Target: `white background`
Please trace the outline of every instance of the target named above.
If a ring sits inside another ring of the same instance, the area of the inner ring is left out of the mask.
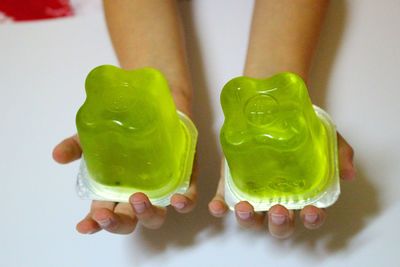
[[[224,220],[213,219],[208,213],[207,204],[216,187],[220,152],[218,144],[218,134],[223,118],[219,103],[219,92],[224,83],[233,77],[241,75],[244,62],[253,1],[228,1],[199,0],[181,3],[187,35],[191,67],[195,84],[195,115],[200,134],[200,175],[199,179],[200,199],[196,211],[187,215],[179,215],[171,209],[165,225],[157,231],[146,230],[139,226],[133,235],[125,236],[114,235],[104,232],[89,236],[81,235],[74,230],[75,223],[86,214],[90,202],[78,199],[74,190],[78,163],[62,166],[51,161],[51,150],[57,142],[75,132],[74,116],[85,97],[83,87],[86,74],[95,66],[107,63],[117,64],[106,30],[100,5],[96,4],[72,18],[38,22],[0,25],[0,206],[0,266],[8,267],[21,266],[59,267],[66,266],[311,266],[399,266],[400,172],[400,92],[399,83],[400,57],[400,0],[376,1],[372,0],[332,1],[313,67],[310,89],[314,102],[323,107],[332,115],[340,131],[356,149],[357,181],[342,184],[342,194],[337,204],[328,209],[329,217],[322,229],[311,232],[298,223],[294,237],[283,241],[275,240],[264,231],[256,232],[241,229],[236,224],[232,213]]]

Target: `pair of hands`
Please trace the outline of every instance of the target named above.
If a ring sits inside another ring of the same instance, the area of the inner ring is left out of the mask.
[[[103,230],[119,234],[128,234],[133,232],[138,222],[147,228],[154,229],[161,227],[165,220],[166,216],[166,208],[152,205],[150,201],[146,195],[142,193],[135,193],[129,199],[129,203],[118,203],[106,201],[93,201],[89,212],[76,226],[77,231],[83,234],[91,234]],[[255,212],[253,207],[247,201],[241,201],[235,207],[235,213],[238,223],[245,228],[263,228],[265,217],[268,216],[268,229],[272,236],[279,238],[285,238],[291,235],[294,230],[295,214],[293,210],[289,210],[281,205],[275,205],[267,212]],[[82,154],[78,136],[75,135],[64,140],[55,147],[53,151],[53,159],[59,163],[64,164],[69,163],[80,158]],[[193,210],[195,205],[197,196],[196,173],[196,164],[194,164],[190,186],[185,194],[174,194],[171,198],[171,204],[178,213],[187,213]],[[355,169],[353,165],[353,149],[338,132],[338,147],[339,157],[340,177],[345,180],[352,180],[355,176]],[[309,229],[317,229],[322,225],[326,217],[326,211],[312,206],[305,206],[300,213],[300,218],[305,227]],[[222,164],[221,175],[216,194],[209,203],[208,207],[211,215],[218,217],[222,217],[227,213],[228,208],[224,200],[224,184]],[[172,92],[175,101],[177,105],[178,109],[190,115],[190,110],[187,99],[174,92]]]
[[[130,198],[128,203],[119,203],[104,201],[93,201],[90,210],[84,219],[79,222],[76,227],[77,231],[83,234],[91,234],[99,231],[103,229],[112,233],[123,234],[128,234],[134,231],[138,221],[147,228],[154,229],[161,227],[166,217],[166,208],[152,205],[147,196],[142,193],[135,193]],[[235,206],[235,213],[238,223],[245,228],[262,228],[264,224],[265,216],[268,216],[268,229],[272,236],[279,238],[285,238],[293,234],[294,228],[295,214],[293,210],[289,210],[281,205],[275,205],[267,213],[255,212],[253,207],[247,201],[242,201]],[[53,157],[58,163],[66,164],[80,158],[82,153],[81,146],[80,147],[78,136],[76,135],[64,140],[54,148]],[[353,165],[353,150],[340,134],[338,134],[338,143],[340,174],[341,178],[345,180],[352,180],[355,176],[355,169]],[[178,213],[187,213],[193,210],[196,202],[197,193],[195,171],[188,191],[184,194],[174,194],[171,199],[171,204]],[[309,229],[317,229],[322,225],[326,217],[326,211],[312,206],[306,206],[301,210],[300,215],[301,220],[305,227]],[[222,217],[227,213],[228,208],[224,200],[224,181],[222,177],[219,182],[217,191],[215,196],[210,202],[208,206],[211,214],[216,217]]]

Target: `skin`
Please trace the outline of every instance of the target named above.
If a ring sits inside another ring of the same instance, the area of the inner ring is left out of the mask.
[[[244,75],[257,78],[264,78],[280,72],[289,71],[299,74],[307,82],[311,62],[317,43],[321,27],[330,1],[324,0],[257,0],[255,4],[250,39],[245,67]],[[263,228],[266,216],[268,223],[268,229],[271,235],[277,238],[288,238],[295,230],[295,212],[287,209],[281,205],[275,205],[266,213],[255,212],[253,207],[247,201],[241,201],[235,207],[235,213],[238,223],[245,228],[258,229]],[[356,174],[353,164],[353,149],[338,132],[338,140],[340,175],[343,180],[353,180]],[[305,227],[312,230],[321,227],[326,218],[326,210],[317,208],[311,205],[303,208],[300,212],[300,219]],[[209,212],[216,217],[222,217],[227,213],[228,209],[224,199],[224,181],[221,177],[215,196],[209,204]]]
[[[186,58],[186,54],[182,27],[176,1],[166,0],[153,0],[149,1],[133,0],[104,0],[105,15],[111,39],[121,67],[127,69],[134,69],[149,66],[159,69],[167,77],[177,109],[192,117],[192,85]],[[166,209],[152,205],[147,196],[142,193],[135,193],[130,198],[128,203],[119,203],[103,201],[93,201],[89,212],[76,226],[77,231],[83,234],[89,234],[104,230],[112,233],[123,234],[128,234],[132,232],[139,221],[146,228],[155,229],[161,227],[166,217]],[[71,162],[80,158],[82,153],[78,136],[76,135],[64,140],[53,149],[53,157],[55,161],[64,164]],[[195,206],[197,193],[195,178],[195,171],[193,171],[190,187],[185,194],[174,194],[171,199],[171,204],[178,213],[189,213]]]

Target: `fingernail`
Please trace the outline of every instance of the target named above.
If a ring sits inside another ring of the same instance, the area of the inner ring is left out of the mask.
[[[245,220],[249,219],[251,217],[252,213],[253,212],[245,211],[237,211],[237,214],[240,219]]]
[[[146,206],[145,202],[135,202],[137,203],[133,203],[134,208],[137,214],[138,213],[143,213],[145,211],[146,207]]]
[[[109,219],[99,220],[97,220],[97,222],[100,226],[102,228],[106,228],[111,225],[111,219],[107,218]]]
[[[307,223],[311,223],[312,224],[317,222],[319,216],[317,215],[319,214],[306,214],[305,216],[305,220]]]
[[[227,210],[222,209],[218,209],[216,210],[210,209],[211,213],[215,216],[220,217],[224,215],[226,211]]]
[[[173,206],[178,209],[183,209],[185,207],[185,203],[181,202],[178,202],[173,205]]]
[[[219,217],[224,215],[226,211],[224,210],[213,211],[215,210],[211,211],[213,215]]]
[[[286,221],[286,217],[285,215],[277,214],[272,213],[271,216],[271,220],[274,224],[279,225],[281,225],[285,223]]]

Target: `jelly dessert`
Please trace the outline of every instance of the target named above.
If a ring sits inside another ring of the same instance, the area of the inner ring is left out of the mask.
[[[290,208],[298,209],[306,205],[311,204],[322,207],[330,205],[337,199],[340,191],[338,181],[336,135],[335,127],[327,114],[321,109],[312,105],[304,81],[294,73],[281,73],[267,79],[255,79],[247,77],[234,78],[225,85],[221,94],[221,103],[225,117],[224,123],[220,133],[220,140],[226,160],[225,175],[227,201],[231,209],[238,201],[247,200],[258,210],[267,210],[273,205],[278,203]]]
[[[154,204],[163,205],[169,205],[169,198],[173,193],[185,191],[189,183],[192,169],[197,132],[189,118],[177,111],[170,92],[167,81],[159,71],[149,68],[127,71],[111,65],[103,65],[92,70],[86,78],[86,100],[78,112],[76,118],[76,123],[83,152],[83,159],[78,185],[81,195],[89,192],[91,198],[118,201],[128,201],[129,196],[135,192],[145,192]]]

